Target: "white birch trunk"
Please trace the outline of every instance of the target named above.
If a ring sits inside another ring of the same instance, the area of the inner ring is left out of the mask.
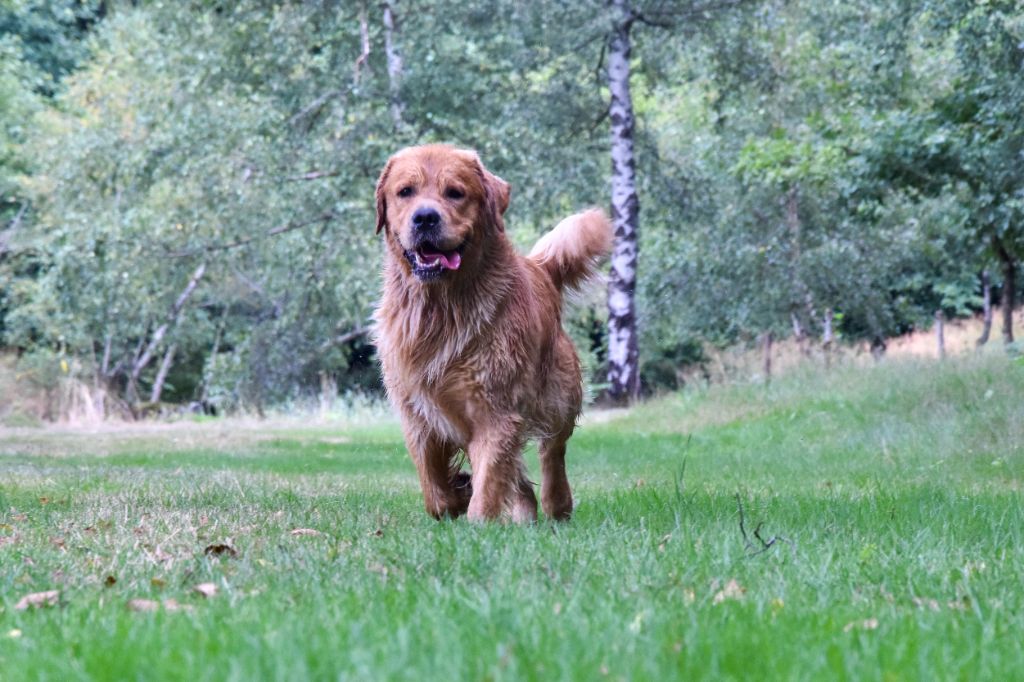
[[[396,44],[396,36],[398,32],[394,11],[398,0],[386,0],[383,5],[384,42],[389,82],[390,106],[391,116],[396,130],[403,126],[403,112],[404,108],[400,95],[400,87],[403,70],[403,64],[401,56]]]
[[[154,381],[151,392],[150,403],[158,403],[161,398],[164,385],[171,366],[172,366],[174,357],[176,350],[176,344],[172,344],[167,350],[161,363]]]
[[[628,0],[610,0],[611,7],[616,11],[608,51],[608,77],[610,94],[611,150],[612,173],[611,182],[611,208],[614,231],[614,240],[608,289],[608,365],[609,397],[616,403],[628,403],[639,395],[639,368],[635,293],[638,250],[638,223],[639,207],[636,187],[633,139],[635,122],[630,89],[630,32],[634,19]]]
[[[175,302],[168,314],[166,321],[157,328],[149,342],[135,360],[129,378],[129,395],[133,402],[137,395],[136,386],[141,373],[149,363],[158,347],[172,324],[176,324],[185,304],[196,288],[206,269],[206,263],[201,263],[194,272],[188,283]]]

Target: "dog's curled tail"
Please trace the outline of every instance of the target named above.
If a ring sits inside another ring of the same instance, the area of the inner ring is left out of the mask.
[[[560,291],[576,288],[596,273],[598,261],[610,252],[613,233],[611,224],[603,211],[599,209],[590,209],[566,218],[537,242],[528,257],[544,269]]]

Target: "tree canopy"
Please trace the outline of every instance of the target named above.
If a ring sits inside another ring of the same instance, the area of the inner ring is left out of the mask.
[[[609,48],[623,16],[631,17],[629,67],[638,205],[635,311],[643,385],[672,384],[672,370],[700,360],[703,345],[748,342],[764,333],[816,337],[829,310],[843,338],[872,341],[927,323],[938,309],[950,316],[973,314],[981,304],[980,274],[991,268],[997,298],[1012,316],[1017,264],[1024,255],[1024,12],[1016,2],[857,0],[542,2],[424,0],[383,3],[194,1],[181,3],[3,0],[0,11],[0,339],[42,383],[69,373],[133,408],[149,400],[205,401],[225,409],[266,406],[336,385],[345,390],[379,391],[376,367],[366,330],[379,285],[379,246],[373,234],[373,183],[387,155],[408,144],[439,140],[476,148],[488,166],[511,183],[510,236],[524,248],[573,209],[611,203]],[[603,387],[608,344],[606,303],[595,292],[571,307],[568,322],[597,391]]]

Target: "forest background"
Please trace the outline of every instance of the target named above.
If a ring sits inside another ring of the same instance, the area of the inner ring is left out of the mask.
[[[386,157],[405,145],[441,140],[477,149],[488,167],[511,183],[510,236],[524,249],[568,213],[592,204],[608,208],[616,222],[617,240],[607,291],[599,286],[569,307],[567,324],[582,351],[593,393],[624,403],[644,392],[676,388],[714,349],[793,337],[799,347],[858,344],[882,355],[886,338],[945,319],[984,314],[983,344],[994,333],[1015,350],[1012,326],[1024,240],[1024,13],[1017,1],[775,0],[450,1],[186,1],[0,0],[0,345],[19,377],[48,394],[47,417],[58,418],[74,401],[101,415],[135,415],[166,403],[196,404],[203,409],[260,411],[325,394],[376,394],[381,389],[367,322],[379,289],[380,246],[373,232],[373,186]]]

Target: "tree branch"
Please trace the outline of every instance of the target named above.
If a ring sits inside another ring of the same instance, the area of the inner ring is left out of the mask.
[[[7,229],[0,234],[0,258],[8,251],[8,245],[12,235],[18,228],[28,207],[28,202],[24,201],[20,206],[18,211],[8,225]]]
[[[286,223],[273,228],[262,234],[249,237],[226,243],[209,245],[202,247],[167,253],[166,258],[177,258],[190,257],[205,253],[236,248],[259,240],[263,238],[279,235],[315,224],[327,221],[337,217],[336,213],[332,211],[326,211],[316,216],[300,222]]]
[[[130,380],[134,384],[143,370],[148,364],[157,348],[171,325],[176,323],[185,304],[196,288],[206,269],[206,263],[204,262],[197,267],[186,286],[179,295],[166,316],[165,322],[158,327],[142,353],[135,361],[131,371]]]
[[[291,176],[285,179],[291,181],[306,181],[338,176],[342,173],[339,171],[330,171],[316,170],[314,171],[310,171],[297,176]]]
[[[366,335],[372,330],[369,326],[360,326],[346,333],[337,336],[324,342],[319,349],[322,351],[334,346],[343,345]]]
[[[289,125],[295,125],[308,117],[310,118],[310,122],[305,127],[308,132],[315,117],[326,103],[331,99],[342,95],[344,91],[338,90],[333,90],[325,93],[318,97],[312,102],[294,115],[289,120]]]

